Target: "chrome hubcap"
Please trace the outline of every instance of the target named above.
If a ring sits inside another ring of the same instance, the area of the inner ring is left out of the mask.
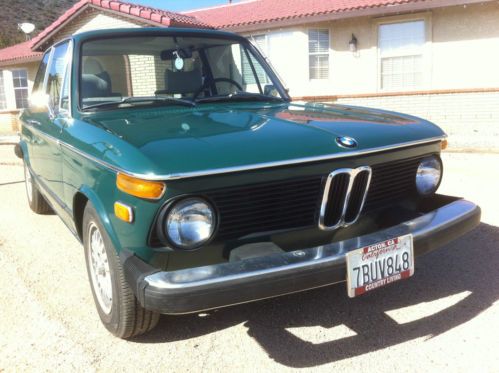
[[[100,231],[95,223],[91,222],[88,232],[89,245],[88,258],[93,288],[100,306],[106,314],[110,314],[112,303],[112,284],[110,274],[108,258],[106,252],[103,239]]]
[[[27,166],[25,166],[25,183],[27,195],[27,197],[30,203],[32,202],[32,198],[33,188],[32,178],[29,170]]]

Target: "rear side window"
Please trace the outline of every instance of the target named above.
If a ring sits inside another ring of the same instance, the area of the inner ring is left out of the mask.
[[[50,50],[44,54],[44,55],[41,62],[34,81],[32,92],[37,92],[43,88],[43,84],[45,75],[47,68],[48,63],[50,54]]]
[[[67,53],[69,45],[69,41],[59,45],[54,48],[53,55],[51,60],[49,69],[47,85],[47,89],[46,93],[50,96],[50,103],[53,108],[58,108],[60,99],[63,81],[64,76],[68,62]]]

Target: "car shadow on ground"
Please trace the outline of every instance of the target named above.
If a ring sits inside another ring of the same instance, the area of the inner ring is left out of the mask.
[[[478,228],[444,248],[416,259],[415,277],[355,299],[347,299],[345,286],[341,284],[311,291],[218,310],[199,315],[173,316],[163,316],[158,327],[149,334],[133,339],[139,343],[162,343],[188,339],[207,334],[242,323],[247,327],[247,333],[278,363],[291,367],[312,367],[364,354],[421,337],[434,337],[472,319],[488,308],[499,299],[499,228],[482,223]],[[399,323],[386,312],[432,301],[465,292],[458,302],[444,309],[418,319]],[[343,338],[318,343],[304,340],[287,330],[291,328],[316,327],[332,328],[342,324],[354,332]]]

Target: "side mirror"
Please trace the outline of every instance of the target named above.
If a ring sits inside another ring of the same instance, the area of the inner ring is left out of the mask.
[[[32,112],[37,113],[49,112],[51,111],[50,106],[50,98],[48,94],[41,92],[36,92],[31,95],[31,96],[29,100],[29,106]]]
[[[31,95],[29,100],[29,104],[30,110],[34,113],[47,113],[50,119],[54,119],[57,113],[56,108],[53,107],[52,101],[49,95],[45,93],[41,92],[36,92]]]
[[[274,85],[265,85],[264,88],[264,95],[269,96],[278,97],[279,95],[278,91],[277,90]]]

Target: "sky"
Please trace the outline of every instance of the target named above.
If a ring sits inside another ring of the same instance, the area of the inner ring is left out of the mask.
[[[148,6],[161,9],[173,11],[183,11],[225,4],[228,3],[228,0],[127,0],[130,2]]]

